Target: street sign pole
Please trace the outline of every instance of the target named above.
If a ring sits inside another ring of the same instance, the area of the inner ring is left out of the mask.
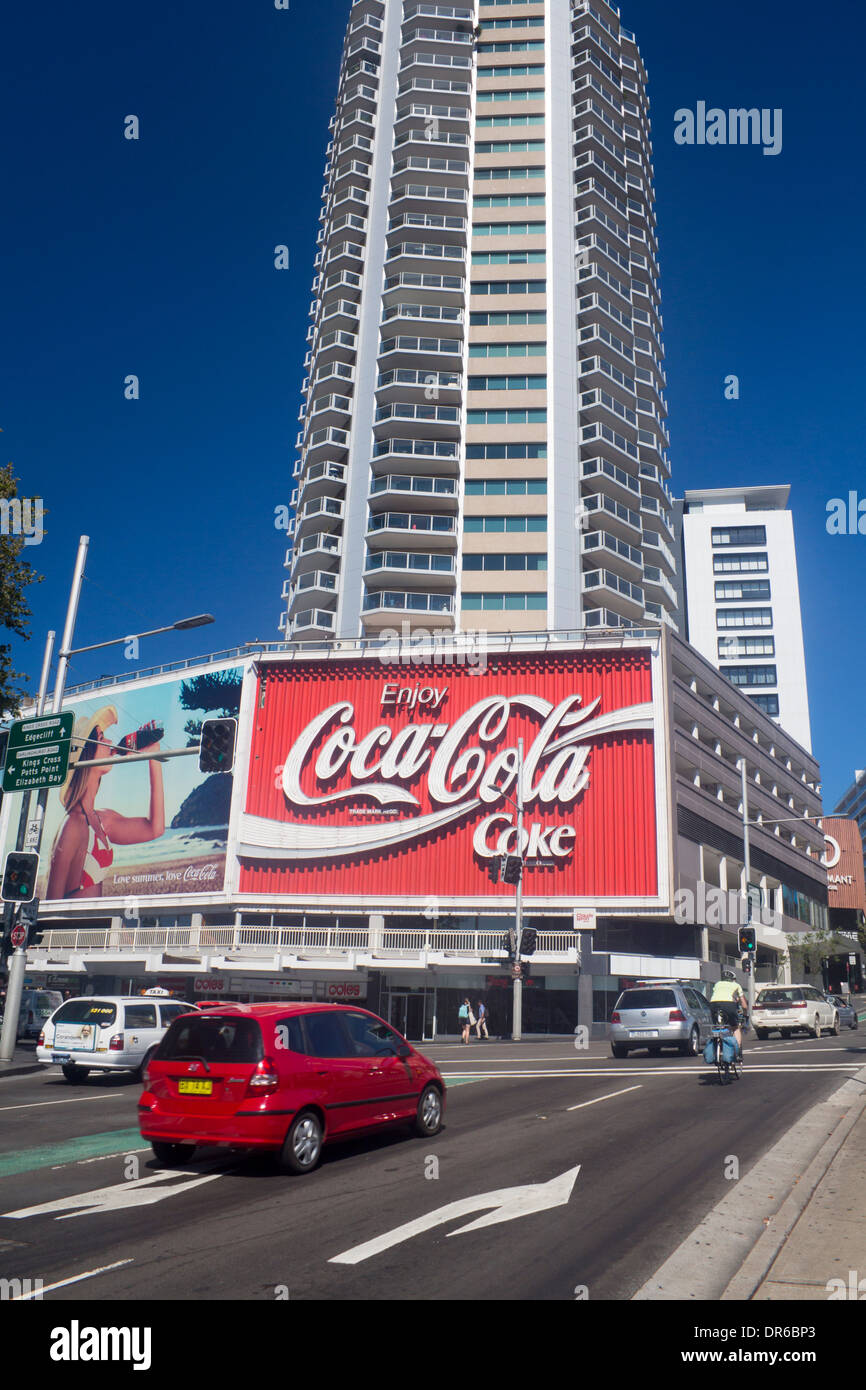
[[[9,971],[6,1002],[2,1030],[0,1034],[0,1062],[13,1060],[22,992],[26,968],[26,954],[27,932],[23,944],[17,945],[13,940],[14,951],[9,961]],[[44,711],[51,662],[56,634],[52,629],[47,635],[36,705],[37,715],[41,716]],[[22,796],[16,844],[18,852],[24,848],[27,835],[31,796],[30,791],[25,791]],[[4,904],[4,908],[11,908],[13,914],[19,911],[15,904]],[[38,850],[38,840],[41,836],[41,819],[40,817],[39,836],[33,848]],[[10,917],[15,932],[15,916]]]
[[[518,741],[517,768],[517,840],[516,853],[522,860],[523,850],[523,741],[521,737]],[[512,1039],[520,1042],[522,1035],[522,969],[520,973],[515,973],[513,980],[513,1022]],[[520,955],[522,940],[522,865],[516,888],[515,914],[516,918],[515,966],[520,969],[521,964]]]

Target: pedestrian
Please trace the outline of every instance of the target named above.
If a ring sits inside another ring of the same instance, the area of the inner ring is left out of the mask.
[[[483,1001],[479,999],[477,1007],[477,1020],[476,1035],[478,1040],[481,1041],[482,1029],[485,1039],[489,1040],[489,1036],[486,1019],[487,1010]]]
[[[469,1043],[469,1035],[471,1010],[468,998],[465,998],[459,1009],[458,1014],[462,1031],[462,1041],[465,1045]]]

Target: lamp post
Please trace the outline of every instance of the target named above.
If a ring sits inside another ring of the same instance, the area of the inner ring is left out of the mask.
[[[211,614],[200,614],[151,630],[77,648],[71,646],[73,638],[90,538],[82,535],[79,544],[61,645],[58,655],[58,667],[52,702],[52,714],[60,713],[65,689],[70,657],[83,653],[175,630],[185,630],[210,624],[215,620]],[[0,1041],[0,1062],[13,1060],[26,962],[26,945],[16,949],[10,960],[5,1013]],[[50,631],[46,645],[36,709],[37,715],[43,714],[47,688],[50,662],[55,633]],[[47,803],[48,789],[44,787],[38,794],[35,833],[28,837],[28,845],[39,853]],[[19,820],[18,847],[24,842],[30,793],[25,793]],[[198,750],[194,748],[165,753],[161,757],[196,755]],[[129,754],[125,761],[150,759],[154,754]],[[103,765],[95,760],[87,765]]]

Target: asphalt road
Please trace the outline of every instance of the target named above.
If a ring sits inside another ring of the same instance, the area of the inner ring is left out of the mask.
[[[744,1173],[800,1116],[866,1063],[866,1036],[848,1031],[838,1038],[753,1042],[742,1080],[722,1088],[700,1059],[636,1055],[617,1063],[601,1043],[579,1052],[570,1043],[431,1045],[425,1049],[450,1081],[445,1129],[433,1141],[382,1136],[327,1149],[320,1170],[301,1179],[284,1176],[268,1161],[204,1154],[184,1170],[161,1170],[136,1134],[137,1085],[102,1077],[72,1088],[54,1071],[4,1080],[0,1088],[0,1278],[42,1279],[45,1301],[319,1299],[628,1300],[730,1188],[731,1157]],[[483,1195],[511,1188],[530,1189],[492,1201]],[[19,1215],[47,1202],[53,1209]]]

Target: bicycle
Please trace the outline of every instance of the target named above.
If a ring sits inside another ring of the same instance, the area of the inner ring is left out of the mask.
[[[742,1055],[737,1050],[733,1031],[725,1021],[724,1016],[720,1010],[714,1010],[714,1026],[711,1033],[711,1038],[713,1045],[713,1056],[719,1079],[719,1084],[724,1085],[741,1077],[742,1073]],[[724,1040],[729,1037],[734,1043],[736,1054],[733,1061],[726,1061],[725,1056]]]

